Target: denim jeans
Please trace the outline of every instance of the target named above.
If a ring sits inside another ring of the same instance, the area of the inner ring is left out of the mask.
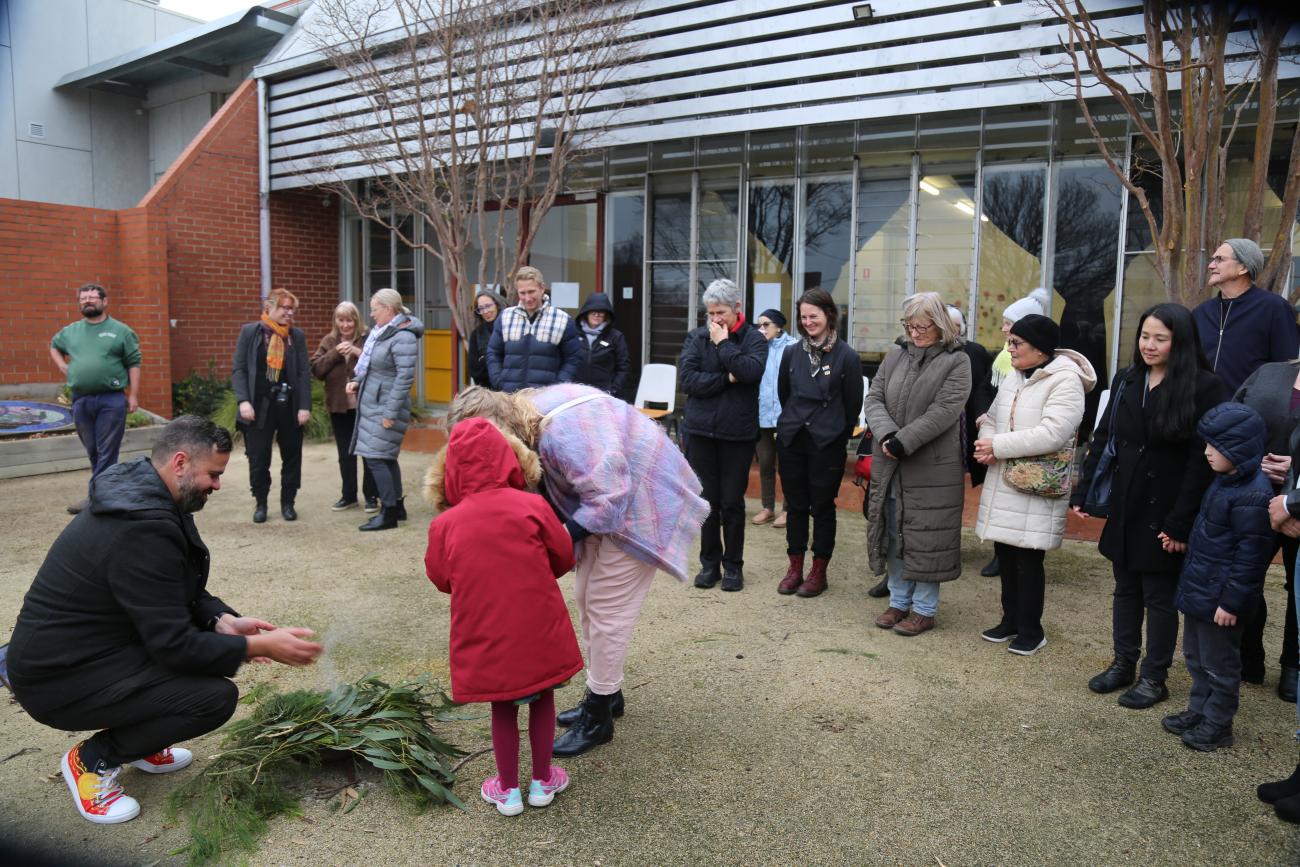
[[[884,503],[885,529],[887,540],[887,573],[890,596],[890,607],[903,611],[911,611],[918,615],[932,617],[936,615],[939,602],[940,584],[935,582],[919,582],[903,578],[903,563],[899,550],[894,497],[887,496]]]
[[[78,435],[87,453],[92,469],[92,479],[118,462],[120,445],[124,435],[128,404],[125,394],[120,391],[92,394],[74,395],[72,413]]]

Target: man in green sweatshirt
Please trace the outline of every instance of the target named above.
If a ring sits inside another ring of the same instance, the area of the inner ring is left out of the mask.
[[[107,316],[106,290],[98,284],[88,283],[77,289],[78,303],[83,319],[66,326],[55,335],[50,346],[51,359],[65,377],[72,392],[72,412],[77,431],[91,464],[92,480],[109,467],[117,463],[127,415],[137,409],[141,359],[138,337],[126,324]],[[67,508],[74,515],[85,508],[85,499]]]

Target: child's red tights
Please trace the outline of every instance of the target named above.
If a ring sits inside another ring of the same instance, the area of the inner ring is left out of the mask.
[[[491,731],[495,758],[502,789],[508,790],[519,786],[519,743],[517,714],[519,707],[510,701],[493,701]],[[532,778],[549,781],[551,773],[551,760],[556,727],[556,716],[553,690],[544,690],[529,706],[529,736],[532,761]]]

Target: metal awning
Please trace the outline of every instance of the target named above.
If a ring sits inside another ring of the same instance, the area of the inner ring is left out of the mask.
[[[65,75],[55,84],[56,88],[76,88],[95,89],[144,99],[149,88],[200,73],[228,76],[232,64],[265,55],[290,29],[296,20],[295,16],[259,6],[175,34],[163,40]]]

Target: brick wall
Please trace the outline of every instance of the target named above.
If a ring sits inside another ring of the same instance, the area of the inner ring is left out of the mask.
[[[219,374],[228,376],[239,327],[260,315],[260,280],[256,87],[248,80],[235,92],[135,209],[115,211],[0,199],[0,306],[10,326],[0,344],[0,386],[57,382],[60,378],[48,356],[49,339],[61,326],[78,318],[74,289],[89,280],[102,283],[109,292],[109,313],[132,326],[141,337],[143,357],[141,404],[163,416],[171,416],[171,383],[214,361]],[[272,194],[272,285],[292,290],[302,304],[296,324],[306,332],[309,352],[328,329],[338,296],[338,201],[322,192]]]
[[[8,327],[0,348],[0,384],[21,388],[24,384],[62,382],[48,355],[49,341],[58,329],[79,318],[74,289],[87,282],[99,282],[107,288],[110,314],[131,326],[141,338],[143,362],[140,401],[146,408],[164,415],[170,414],[170,350],[165,317],[166,283],[162,268],[164,249],[150,234],[147,214],[0,199],[0,301]]]

